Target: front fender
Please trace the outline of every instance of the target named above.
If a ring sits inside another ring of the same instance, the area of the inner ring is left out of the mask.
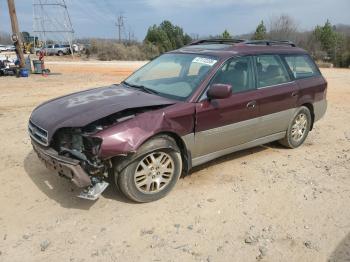
[[[96,134],[95,136],[101,138],[102,142],[99,155],[103,159],[114,157],[120,155],[127,155],[131,153],[135,153],[144,142],[158,134],[170,132],[175,134],[180,137],[193,132],[194,126],[194,105],[190,103],[182,103],[181,107],[174,105],[167,108],[167,110],[160,110],[145,112],[134,117],[134,118],[110,127]]]
[[[179,153],[181,153],[177,147],[175,141],[172,141],[175,143],[165,143],[165,140],[156,140],[151,143],[146,142],[140,146],[140,150],[142,148],[141,152],[138,151],[132,154],[130,154],[126,156],[118,157],[114,158],[114,165],[115,167],[117,172],[119,172],[122,170],[137,159],[139,159],[151,152],[162,149],[167,151],[175,151]],[[160,134],[159,137],[161,136]]]

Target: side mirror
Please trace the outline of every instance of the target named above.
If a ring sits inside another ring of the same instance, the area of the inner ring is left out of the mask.
[[[209,89],[207,92],[207,97],[210,99],[222,99],[229,98],[232,94],[232,86],[227,84],[213,84]]]

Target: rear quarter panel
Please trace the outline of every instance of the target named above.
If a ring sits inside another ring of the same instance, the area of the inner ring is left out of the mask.
[[[322,100],[326,98],[325,94],[327,87],[327,83],[323,76],[319,75],[320,76],[306,78],[297,80],[297,82],[300,88],[300,93],[299,100],[298,102],[299,106],[305,104],[305,103],[309,103],[313,104],[314,103]]]

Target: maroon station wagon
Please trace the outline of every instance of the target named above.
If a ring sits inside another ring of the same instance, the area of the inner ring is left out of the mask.
[[[187,174],[191,168],[232,152],[276,141],[289,148],[299,147],[305,140],[314,123],[325,114],[327,103],[326,99],[327,83],[314,62],[306,52],[288,41],[253,41],[212,39],[195,42],[178,50],[164,54],[145,65],[120,84],[88,90],[64,96],[41,104],[33,111],[29,121],[29,131],[34,149],[38,156],[45,164],[83,189],[79,197],[96,200],[112,180],[129,199],[139,202],[148,202],[162,198],[172,190],[181,175]]]

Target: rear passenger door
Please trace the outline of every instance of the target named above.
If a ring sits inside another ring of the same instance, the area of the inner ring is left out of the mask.
[[[291,118],[296,108],[299,94],[299,88],[298,86],[289,72],[284,61],[279,55],[271,54],[259,55],[255,57],[255,63],[257,79],[259,113],[260,117],[258,131],[258,137],[264,137],[286,131]]]

